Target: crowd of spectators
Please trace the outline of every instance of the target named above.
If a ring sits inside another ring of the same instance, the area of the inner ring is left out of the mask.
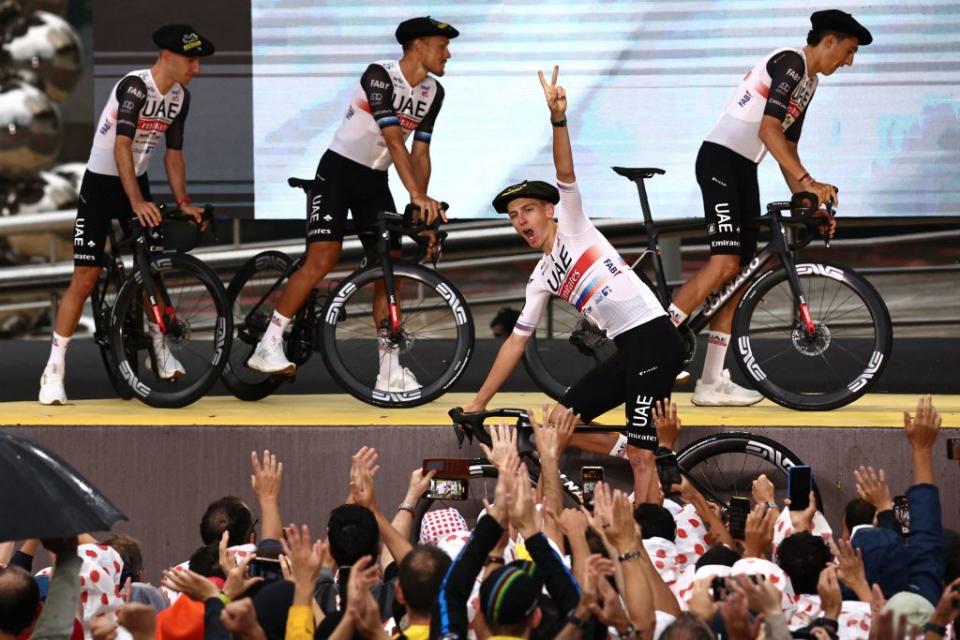
[[[804,510],[777,503],[773,483],[762,474],[753,483],[753,505],[741,540],[733,538],[720,510],[684,478],[681,484],[663,488],[655,477],[646,496],[631,496],[604,483],[597,484],[592,509],[564,504],[559,464],[574,426],[574,415],[553,426],[531,420],[541,473],[535,487],[518,454],[512,426],[491,428],[492,446],[483,449],[499,472],[494,493],[471,528],[462,514],[444,503],[415,521],[416,506],[435,473],[414,469],[403,501],[396,510],[383,508],[376,498],[377,450],[365,446],[353,455],[345,503],[330,512],[323,537],[316,537],[308,525],[282,524],[279,502],[284,467],[272,453],[252,454],[252,483],[260,520],[241,499],[227,496],[212,502],[200,519],[198,548],[187,561],[164,571],[159,586],[143,582],[143,551],[134,538],[116,534],[98,541],[91,536],[0,545],[0,640],[53,639],[304,640],[311,638],[613,638],[710,639],[951,638],[960,609],[960,548],[956,533],[944,531],[931,454],[942,422],[929,396],[920,398],[915,413],[904,412],[904,433],[912,453],[913,484],[905,490],[910,514],[908,527],[894,512],[894,500],[883,471],[863,466],[854,472],[856,491],[835,529],[818,510],[814,494]],[[654,414],[661,445],[674,448],[681,424],[674,403],[659,403]],[[54,560],[52,568],[33,567],[41,544]]]

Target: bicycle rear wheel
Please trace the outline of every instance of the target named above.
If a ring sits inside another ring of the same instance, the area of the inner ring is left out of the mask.
[[[750,287],[739,304],[734,319],[734,331],[736,338],[735,357],[743,372],[767,398],[785,407],[800,410],[828,410],[849,404],[867,392],[880,376],[890,356],[892,347],[892,330],[888,311],[881,297],[869,282],[847,267],[826,262],[803,262],[795,266],[816,330],[814,337],[807,336],[802,324],[797,304],[783,268],[766,273]]]
[[[283,377],[262,373],[250,368],[246,364],[267,327],[283,288],[287,281],[286,276],[293,264],[293,260],[285,254],[277,251],[265,251],[249,259],[234,276],[227,289],[227,297],[232,311],[234,337],[222,377],[225,386],[240,400],[255,401],[268,396],[283,382]]]
[[[168,254],[150,260],[150,273],[159,296],[168,300],[167,313],[173,316],[164,339],[167,351],[181,366],[184,374],[168,379],[161,378],[161,370],[174,368],[175,363],[168,359],[161,363],[158,358],[167,358],[167,354],[158,351],[149,330],[145,311],[143,274],[137,271],[125,283],[119,294],[111,316],[111,344],[121,377],[140,400],[153,407],[174,408],[188,405],[202,397],[216,381],[225,365],[232,335],[232,318],[223,286],[216,274],[196,258],[182,254]]]
[[[777,502],[781,505],[786,497],[787,470],[793,466],[803,464],[799,457],[785,446],[767,437],[745,433],[730,432],[711,435],[697,440],[677,452],[677,461],[695,481],[712,494],[707,498],[719,502],[725,507],[729,506],[730,496],[748,497],[752,496],[752,483],[761,473],[766,475],[774,485]],[[822,506],[819,490],[814,482],[814,491],[818,505]]]
[[[474,327],[467,303],[451,283],[435,271],[410,263],[396,263],[393,267],[396,294],[400,313],[401,333],[397,336],[382,336],[373,319],[376,290],[383,281],[383,270],[379,265],[353,273],[331,294],[322,312],[320,333],[323,359],[331,375],[355,398],[376,406],[393,407],[413,407],[429,402],[445,393],[459,378],[465,369],[473,349]]]

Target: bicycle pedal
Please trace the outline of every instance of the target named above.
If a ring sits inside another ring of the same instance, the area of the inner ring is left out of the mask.
[[[689,371],[682,371],[678,373],[675,379],[675,385],[683,385],[688,384],[691,380],[691,376]]]

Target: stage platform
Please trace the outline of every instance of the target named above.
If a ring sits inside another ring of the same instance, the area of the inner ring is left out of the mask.
[[[401,426],[434,427],[450,425],[447,410],[467,403],[474,395],[466,393],[450,393],[429,404],[411,409],[394,409],[373,407],[344,394],[275,395],[256,402],[242,402],[230,396],[207,397],[190,406],[175,410],[151,408],[136,401],[108,400],[79,400],[62,407],[47,407],[28,401],[0,403],[0,426],[115,426],[136,427],[163,426],[244,427],[253,426],[292,427]],[[740,408],[713,408],[692,406],[689,393],[678,393],[673,395],[680,406],[684,427],[757,427],[896,428],[902,426],[902,410],[916,406],[916,396],[905,394],[869,394],[851,405],[828,412],[801,412],[785,409],[767,400],[752,407]],[[550,399],[540,393],[498,393],[490,407],[539,408]],[[935,403],[946,424],[960,428],[960,396],[935,396]],[[624,423],[621,409],[600,416],[597,423],[613,425]]]
[[[114,528],[136,537],[143,543],[148,580],[158,580],[161,569],[186,559],[199,545],[199,521],[208,503],[219,497],[236,494],[255,506],[250,486],[250,451],[268,448],[278,454],[285,467],[281,506],[284,521],[306,522],[321,532],[330,510],[345,500],[351,454],[366,444],[381,451],[381,469],[376,478],[378,504],[391,515],[405,492],[410,473],[426,457],[481,457],[477,444],[459,450],[446,411],[469,400],[473,394],[451,393],[428,405],[416,409],[394,410],[371,407],[343,394],[278,395],[250,404],[225,396],[211,396],[180,410],[153,409],[133,400],[78,400],[64,407],[45,407],[33,402],[0,402],[0,428],[13,429],[55,450],[118,505],[131,520]],[[844,504],[856,495],[852,469],[867,464],[884,468],[893,492],[902,494],[912,481],[911,451],[902,430],[902,412],[916,407],[915,394],[870,394],[853,405],[829,412],[795,412],[765,401],[755,407],[711,409],[691,406],[689,394],[675,394],[684,426],[680,446],[716,431],[744,431],[766,435],[788,447],[813,468],[830,521],[839,528]],[[960,465],[946,459],[944,438],[960,436],[960,396],[933,396],[948,429],[933,452],[946,527],[960,529]],[[625,488],[630,486],[629,469],[624,461],[571,451],[563,459],[564,471],[575,479],[582,464],[604,464],[609,481]],[[539,393],[500,393],[492,406],[539,408],[547,398]],[[620,410],[607,413],[597,421],[607,424],[623,424]],[[461,505],[468,512],[478,505]]]

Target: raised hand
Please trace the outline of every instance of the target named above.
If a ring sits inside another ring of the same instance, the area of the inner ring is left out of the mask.
[[[727,598],[719,604],[719,610],[727,632],[727,636],[732,640],[754,640],[759,637],[759,633],[763,626],[764,614],[757,615],[751,624],[749,617],[748,605],[746,596],[734,590],[729,593]]]
[[[253,472],[250,478],[252,490],[259,501],[270,499],[276,500],[282,487],[283,463],[278,461],[276,455],[265,449],[263,453],[262,464],[255,450],[251,452],[251,463]]]
[[[820,597],[822,610],[826,619],[837,620],[841,611],[842,603],[842,597],[838,580],[837,569],[834,565],[829,565],[821,571],[817,586],[818,593]]]
[[[767,509],[764,504],[756,504],[748,515],[745,528],[744,557],[752,557],[761,558],[765,557],[765,552],[772,542],[774,537],[774,528],[778,515],[777,511],[773,509]]]
[[[178,568],[165,570],[162,576],[161,583],[163,587],[181,593],[193,600],[201,603],[208,599],[218,597],[220,592],[216,585],[206,578],[186,568]]]
[[[221,624],[235,637],[244,640],[265,640],[266,636],[256,617],[256,613],[251,598],[244,598],[227,604],[220,615]]]
[[[634,518],[632,505],[626,494],[619,490],[612,493],[609,524],[605,530],[606,536],[614,547],[621,553],[641,549],[636,522]]]
[[[490,504],[484,497],[483,503],[488,514],[506,530],[509,523],[509,508],[520,463],[516,450],[511,450],[502,467],[498,467],[498,480],[495,488],[494,503]]]
[[[517,449],[517,436],[516,429],[508,425],[501,419],[499,424],[488,430],[491,436],[492,448],[480,442],[480,446],[486,457],[499,469],[507,459],[511,452],[516,453]]]
[[[894,505],[889,487],[885,480],[885,474],[883,468],[877,472],[871,467],[862,466],[854,470],[857,492],[860,498],[874,506],[878,512],[894,509]]]
[[[353,565],[348,578],[346,615],[350,616],[355,627],[363,637],[368,637],[380,622],[378,606],[370,593],[370,588],[380,580],[379,566],[373,560],[371,556],[364,556]]]
[[[523,535],[524,539],[530,538],[540,532],[540,519],[536,509],[528,470],[525,464],[521,463],[515,474],[512,494],[510,498],[508,511],[510,523]]]
[[[776,587],[763,576],[731,575],[726,578],[726,585],[728,589],[741,593],[747,599],[750,609],[755,612],[764,614],[767,618],[782,614],[781,594]]]
[[[870,593],[870,586],[866,579],[865,571],[861,549],[854,549],[848,539],[839,538],[836,542],[830,541],[829,545],[831,550],[838,559],[837,576],[843,583],[857,594],[858,598],[869,599]]]
[[[250,577],[248,573],[248,565],[253,560],[253,556],[247,556],[238,564],[225,573],[226,579],[224,583],[223,592],[226,596],[232,600],[238,598],[245,593],[253,586],[263,581],[263,577]]]
[[[285,531],[285,539],[281,541],[284,553],[292,565],[291,570],[291,576],[295,583],[308,585],[311,589],[323,565],[328,548],[323,540],[317,540],[311,544],[311,537],[309,525],[304,524],[298,532],[296,525],[292,524]]]
[[[559,70],[559,66],[555,65],[553,69],[552,76],[550,83],[548,84],[542,71],[538,71],[539,80],[543,89],[547,105],[550,111],[552,120],[563,120],[567,106],[565,90],[562,86],[557,85]]]
[[[931,395],[925,395],[918,398],[915,417],[905,410],[903,419],[907,437],[913,450],[930,450],[937,437],[942,423],[941,416],[933,405]]]
[[[363,447],[353,456],[350,473],[349,494],[355,503],[372,511],[376,511],[376,505],[373,476],[379,470],[377,450],[369,447]]]
[[[416,504],[417,502],[429,488],[431,479],[435,476],[436,470],[431,470],[426,473],[423,472],[422,466],[419,466],[412,471],[406,495],[403,502],[410,504]]]
[[[137,639],[154,639],[156,621],[156,612],[152,606],[140,603],[134,603],[126,602],[117,612],[117,620],[119,624],[129,631],[132,636]]]
[[[677,404],[670,399],[663,399],[656,402],[653,408],[653,418],[658,438],[659,444],[672,450],[675,448],[677,438],[682,427],[680,419],[678,415]]]
[[[760,474],[752,483],[752,494],[753,498],[756,503],[775,503],[775,488],[773,484],[765,474]]]
[[[812,530],[813,520],[817,510],[815,495],[812,490],[809,494],[808,507],[801,511],[790,509],[791,522],[795,532],[806,532]],[[790,502],[788,498],[785,502],[790,507]]]

